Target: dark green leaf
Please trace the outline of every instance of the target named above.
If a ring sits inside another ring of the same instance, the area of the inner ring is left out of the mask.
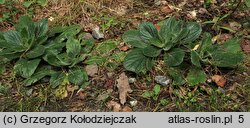
[[[83,48],[82,49],[84,53],[90,53],[94,45],[94,41],[92,40],[85,40],[83,41],[82,42]]]
[[[165,44],[161,41],[158,39],[154,38],[153,37],[150,41],[151,44],[159,48],[163,48]]]
[[[206,80],[206,75],[205,73],[202,69],[196,68],[195,67],[190,69],[188,74],[187,77],[187,82],[188,82],[190,86],[194,86],[200,84],[200,83],[204,83]]]
[[[52,73],[50,80],[50,86],[53,88],[55,88],[62,84],[65,78],[66,78],[66,74],[63,72],[58,72],[53,74]]]
[[[12,30],[10,31],[8,31],[3,34],[4,37],[6,41],[6,46],[11,47],[21,47],[22,43],[21,40],[21,36],[19,32]]]
[[[158,32],[158,31],[152,23],[148,22],[143,22],[145,23],[140,24],[139,29],[141,36],[141,37],[144,41],[145,42],[149,42],[153,39],[159,39]]]
[[[225,52],[215,51],[217,52],[214,52],[212,56],[212,60],[211,60],[213,65],[215,65],[219,67],[230,67],[232,68],[236,66],[242,62],[243,62],[244,58],[244,54],[243,53],[239,53]]]
[[[201,67],[199,54],[195,51],[191,51],[191,60],[192,64],[198,67]]]
[[[125,42],[134,47],[139,48],[145,48],[147,46],[146,42],[145,44],[141,38],[140,33],[138,30],[128,30],[130,31],[126,31],[123,35],[122,38],[124,41]]]
[[[183,42],[192,42],[196,40],[198,38],[199,38],[200,35],[202,31],[201,25],[198,23],[194,22],[191,22],[187,23],[187,28],[189,31],[188,35],[184,38]]]
[[[183,73],[181,70],[174,68],[169,68],[169,72],[168,72],[173,79],[173,83],[171,84],[175,85],[180,86],[184,84],[185,84],[186,81],[184,80]]]
[[[24,78],[28,78],[33,75],[39,64],[41,60],[39,59],[30,60],[20,59],[21,60],[17,61],[14,67],[14,69],[15,73],[23,77]]]
[[[159,56],[162,50],[150,45],[145,48],[143,48],[143,54],[146,56],[151,57],[155,57]]]
[[[5,2],[5,0],[0,0],[0,4],[4,4]]]
[[[40,71],[34,74],[30,77],[25,80],[24,81],[24,85],[26,86],[30,86],[35,83],[37,82],[46,76],[48,76],[52,74],[53,72],[54,74],[54,72],[48,69],[47,69]]]
[[[82,83],[88,81],[88,77],[87,73],[82,69],[80,68],[76,68],[74,69],[69,70],[69,73],[68,78],[69,82],[75,84],[75,85],[79,85],[84,84]]]
[[[183,61],[185,54],[185,52],[181,49],[179,48],[175,48],[170,51],[170,52],[165,54],[164,59],[165,63],[169,66],[176,66],[180,65]]]
[[[73,58],[74,58],[78,55],[80,54],[81,48],[80,42],[78,40],[74,39],[70,38],[72,39],[68,39],[68,41],[66,43],[66,50],[68,57]]]
[[[36,58],[43,55],[45,51],[45,47],[42,45],[37,45],[35,48],[30,51],[26,53],[26,57],[31,58],[29,59]]]
[[[36,33],[35,31],[36,37],[46,36],[45,35],[47,34],[48,30],[48,20],[46,19],[42,19],[44,20],[41,20],[35,23],[35,25],[36,31],[35,29]]]
[[[143,53],[142,49],[137,48],[139,49],[134,49],[130,52],[128,54],[125,58],[125,59],[123,64],[125,68],[129,71],[135,72],[136,73],[145,72],[151,70],[154,64],[154,60],[152,58],[148,57],[146,57]]]

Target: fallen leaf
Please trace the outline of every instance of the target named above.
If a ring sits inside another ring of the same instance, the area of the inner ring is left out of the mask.
[[[168,14],[174,11],[169,5],[165,5],[167,6],[163,6],[161,9],[162,12]]]
[[[93,64],[91,65],[87,65],[85,68],[86,71],[88,75],[92,77],[96,75],[98,72],[98,68],[97,64]]]
[[[214,75],[213,77],[212,75],[212,79],[218,86],[223,88],[225,86],[226,80],[223,76],[218,75]]]
[[[229,24],[230,28],[236,31],[237,31],[243,26],[239,23],[234,21],[235,22],[229,22]]]
[[[124,72],[123,73],[119,75],[119,79],[117,79],[117,86],[119,93],[119,95],[120,103],[124,105],[124,104],[126,101],[127,93],[131,93],[132,91],[129,85],[128,78]]]
[[[245,40],[240,44],[244,52],[249,53],[250,53],[250,41],[249,40]]]
[[[121,51],[126,51],[130,48],[126,45],[119,48]]]
[[[118,103],[114,101],[110,101],[107,103],[107,107],[110,109],[113,109],[113,112],[119,112],[121,109],[121,105]]]
[[[78,98],[83,100],[83,98],[84,100],[87,95],[87,93],[85,93],[83,89],[79,89],[76,94],[78,97]]]
[[[68,93],[69,92],[73,92],[78,89],[79,89],[79,86],[68,85],[67,88]]]
[[[132,112],[132,109],[130,107],[126,106],[122,109],[122,112]]]

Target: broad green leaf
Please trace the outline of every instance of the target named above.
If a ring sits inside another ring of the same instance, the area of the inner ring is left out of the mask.
[[[199,54],[195,51],[191,51],[191,60],[192,64],[198,67],[201,67]]]
[[[138,49],[134,49],[130,52],[128,54],[125,58],[124,62],[123,64],[126,69],[126,70],[131,71],[136,73],[145,72],[151,70],[154,64],[154,62],[153,58],[147,57],[144,55],[143,56],[143,52],[142,49],[136,48]]]
[[[92,40],[85,40],[83,41],[82,42],[83,48],[82,49],[84,53],[90,53],[94,45],[94,41]]]
[[[202,58],[205,52],[209,52],[210,54],[211,50],[214,50],[212,47],[213,42],[212,44],[212,38],[211,34],[207,33],[205,33],[203,38],[202,41],[200,48],[200,50],[199,50],[201,53],[202,55],[201,56]]]
[[[5,2],[5,0],[0,0],[0,4],[4,4]]]
[[[95,51],[96,51],[101,55],[107,55],[111,53],[117,46],[115,42],[116,41],[108,40],[99,44],[95,47]]]
[[[66,74],[63,72],[58,72],[53,74],[52,73],[50,80],[50,86],[53,88],[55,88],[62,84],[63,82],[66,78]]]
[[[198,37],[199,38],[200,35],[202,31],[201,25],[198,23],[194,22],[191,22],[187,23],[187,28],[189,31],[188,35],[183,39],[183,42],[186,43],[195,41]]]
[[[34,23],[33,23],[31,18],[28,16],[21,16],[18,21],[18,23],[14,25],[17,31],[21,32],[22,29],[27,28],[30,26],[33,26],[34,28],[32,29],[36,29],[35,28]]]
[[[156,84],[153,89],[154,93],[154,95],[158,95],[159,94],[161,89],[160,85]]]
[[[52,74],[54,72],[48,69],[46,69],[38,72],[37,72],[30,77],[25,80],[24,81],[24,85],[26,86],[30,86],[35,83],[37,82],[46,76],[48,76]]]
[[[80,42],[78,40],[71,38],[72,39],[68,39],[66,43],[66,50],[68,57],[73,58],[74,58],[78,55],[80,54],[81,48]]]
[[[249,9],[250,7],[250,0],[245,0],[245,4],[246,4]]]
[[[36,31],[35,29],[36,33],[35,31],[36,37],[46,36],[45,35],[47,34],[48,30],[48,20],[46,19],[42,19],[44,20],[41,20],[35,23],[35,27]]]
[[[33,5],[34,1],[25,1],[23,4],[24,7],[29,8],[31,5],[32,3]]]
[[[6,41],[6,46],[8,46],[12,48],[17,47],[21,47],[22,43],[21,40],[21,36],[19,32],[12,30],[5,32],[3,35]]]
[[[47,53],[44,57],[43,55],[43,59],[51,65],[56,66],[58,67],[71,65],[70,58],[66,55],[68,54],[64,53],[57,55],[50,53],[48,55]]]
[[[142,95],[142,97],[147,98],[153,97],[154,96],[154,92],[150,91],[145,91]]]
[[[183,62],[185,54],[184,50],[183,50],[179,48],[175,48],[173,49],[169,52],[165,54],[164,59],[165,63],[169,66],[177,66],[181,64]]]
[[[220,67],[229,67],[229,68],[231,67],[232,68],[236,66],[242,62],[243,62],[244,58],[244,54],[242,53],[225,52],[224,52],[217,51],[213,53],[211,63],[212,61],[212,64],[217,66]]]
[[[87,55],[83,54],[80,55],[76,58],[71,59],[71,63],[69,67],[69,68],[73,67],[77,64],[81,62],[86,59]]]
[[[36,2],[40,5],[44,7],[45,6],[47,5],[48,1],[49,0],[37,0]]]
[[[195,67],[190,69],[188,74],[187,77],[187,82],[188,82],[190,86],[194,86],[200,84],[200,83],[204,83],[206,80],[206,75],[205,73],[202,69],[196,68]]]
[[[97,63],[95,64],[101,65],[105,63],[106,62],[106,58],[99,56],[91,56],[90,58],[83,62],[89,65],[93,64]]]
[[[140,24],[139,29],[141,37],[142,38],[144,42],[149,42],[153,39],[159,39],[158,32],[158,31],[152,23],[148,22],[143,22],[145,23]]]
[[[242,50],[239,44],[240,39],[238,38],[234,38],[229,40],[228,40],[221,45],[220,50],[227,52],[236,53],[243,51]]]
[[[153,46],[150,45],[145,48],[143,48],[143,54],[148,57],[155,57],[159,56],[162,50]]]
[[[31,59],[36,58],[43,55],[45,51],[45,47],[42,45],[37,45],[35,48],[30,51],[26,53],[26,57],[27,57]]]
[[[29,60],[21,59],[17,61],[14,67],[14,69],[15,73],[23,77],[24,78],[28,78],[33,75],[39,64],[41,60],[39,59]]]
[[[56,41],[63,41],[68,38],[71,38],[78,34],[80,32],[81,28],[79,25],[73,25],[65,27],[64,27],[56,31],[60,31],[61,29],[62,33],[56,38]]]
[[[165,45],[163,42],[158,39],[154,38],[153,37],[150,41],[151,44],[159,48],[163,48]]]
[[[88,81],[88,76],[86,72],[87,71],[82,70],[84,69],[78,68],[73,69],[69,70],[69,73],[68,78],[69,82],[76,85],[79,85],[84,84],[82,83]]]
[[[184,84],[185,84],[186,81],[184,80],[183,73],[180,69],[174,68],[169,68],[169,72],[168,70],[169,75],[173,78],[173,83],[171,84],[175,85],[180,86]]]
[[[123,35],[122,37],[123,41],[134,47],[139,48],[144,48],[148,45],[145,43],[144,43],[140,35],[140,32],[137,30],[128,30],[130,31],[126,31]]]

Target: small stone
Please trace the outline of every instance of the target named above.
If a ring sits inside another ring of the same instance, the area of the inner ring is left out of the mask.
[[[136,78],[129,78],[129,80],[128,80],[130,84],[131,84],[136,82]]]
[[[219,87],[218,88],[218,89],[220,92],[225,93],[226,92],[223,88]]]
[[[94,38],[100,40],[98,39],[103,39],[104,38],[104,34],[100,32],[100,28],[98,27],[94,27],[96,28],[92,29],[92,35]]]
[[[156,76],[155,79],[156,83],[161,84],[159,85],[165,86],[171,83],[171,79],[165,76]]]
[[[94,77],[98,72],[98,68],[97,64],[93,64],[91,65],[87,65],[85,68],[86,71],[89,76]]]
[[[136,106],[138,102],[137,100],[134,100],[129,102],[132,107]]]
[[[248,76],[248,73],[247,72],[243,72],[243,75]]]
[[[93,40],[94,39],[92,35],[89,33],[85,33],[82,38],[84,40]]]

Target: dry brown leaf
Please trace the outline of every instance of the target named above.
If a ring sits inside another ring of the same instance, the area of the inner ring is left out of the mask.
[[[126,51],[130,48],[126,45],[119,48],[121,51]]]
[[[87,94],[88,93],[85,93],[83,89],[79,89],[77,93],[75,94],[79,97],[78,98],[82,100],[86,98]]]
[[[172,6],[165,5],[167,6],[163,6],[161,9],[162,12],[168,14],[174,11],[171,7]]]
[[[132,112],[132,109],[130,107],[126,106],[122,109],[122,112]]]
[[[212,75],[212,80],[220,87],[224,87],[226,82],[226,79],[222,76],[218,75],[214,75],[213,77]]]
[[[126,101],[127,93],[131,93],[132,91],[129,85],[128,78],[124,72],[123,73],[119,75],[119,79],[117,79],[117,86],[119,93],[119,95],[120,103],[124,105],[124,104]]]
[[[88,75],[92,77],[96,75],[98,72],[98,68],[97,64],[93,64],[91,65],[87,65],[85,68],[86,71]]]
[[[110,101],[107,103],[107,107],[110,109],[113,109],[113,112],[119,112],[121,109],[121,105],[118,103],[114,101]]]

